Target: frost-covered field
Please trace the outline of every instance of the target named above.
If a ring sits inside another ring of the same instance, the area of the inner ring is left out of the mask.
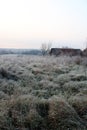
[[[87,130],[87,73],[86,75],[87,67],[87,58],[73,57],[62,57],[44,56],[46,57],[41,56],[11,55],[1,55],[0,58],[0,130]]]

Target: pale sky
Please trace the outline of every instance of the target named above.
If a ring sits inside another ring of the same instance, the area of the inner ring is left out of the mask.
[[[47,43],[51,42],[52,43],[52,47],[65,47],[63,46],[78,48],[83,48],[86,46],[87,38],[87,0],[0,0],[0,48],[40,48],[42,43]]]

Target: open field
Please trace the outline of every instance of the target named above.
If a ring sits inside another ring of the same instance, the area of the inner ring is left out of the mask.
[[[12,55],[1,55],[0,58],[0,130],[87,130],[87,58],[75,57],[64,57],[44,56]]]

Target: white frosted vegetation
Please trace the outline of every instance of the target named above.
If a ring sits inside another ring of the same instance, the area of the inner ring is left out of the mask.
[[[37,130],[41,129],[42,130],[46,129],[48,130],[52,129],[53,130],[57,130],[57,128],[59,128],[59,130],[65,129],[64,130],[72,129],[73,130],[85,130],[86,128],[86,120],[87,122],[86,113],[87,115],[86,110],[87,99],[86,101],[87,93],[87,77],[86,73],[87,69],[86,64],[87,58],[75,57],[65,57],[67,56],[62,57],[46,56],[42,57],[44,56],[14,55],[1,55],[0,58],[0,113],[0,128],[6,129],[6,130],[19,128],[19,127],[24,130],[27,129]]]

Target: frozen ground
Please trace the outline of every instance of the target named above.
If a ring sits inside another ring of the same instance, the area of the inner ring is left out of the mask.
[[[10,55],[1,55],[0,58],[0,130],[86,130],[87,128],[87,73],[86,75],[87,67],[87,58],[75,57],[66,57],[42,56]]]

